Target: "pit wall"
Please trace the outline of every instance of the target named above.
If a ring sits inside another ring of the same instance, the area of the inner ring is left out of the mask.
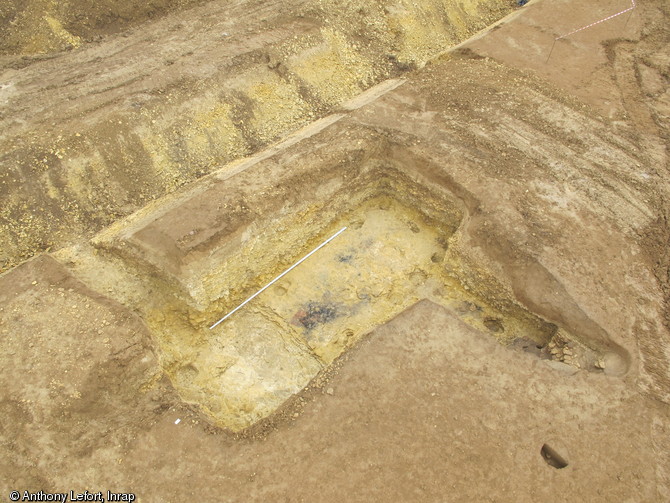
[[[249,155],[332,110],[378,82],[424,64],[427,60],[500,18],[511,10],[511,2],[496,0],[463,1],[427,0],[413,2],[402,0],[372,2],[362,1],[330,2],[304,2],[276,33],[273,43],[241,53],[210,78],[190,79],[185,76],[166,88],[131,93],[112,103],[105,103],[101,93],[100,110],[91,110],[86,117],[77,116],[22,132],[20,128],[7,128],[0,146],[0,193],[3,201],[0,207],[0,272],[41,251],[57,248],[89,235],[163,195],[169,193],[235,159]],[[296,32],[295,18],[302,20],[301,30]]]
[[[147,274],[164,281],[173,296],[192,308],[190,319],[202,318],[197,324],[206,325],[208,313],[231,309],[235,302],[252,294],[255,284],[269,281],[320,242],[322,235],[328,233],[339,220],[370,199],[387,196],[410,208],[418,208],[427,218],[436,221],[445,242],[457,229],[463,216],[463,208],[459,202],[436,188],[431,190],[412,179],[412,168],[386,159],[383,152],[387,144],[370,130],[354,136],[342,150],[334,147],[327,158],[314,158],[309,151],[292,158],[293,169],[278,173],[262,163],[229,179],[204,181],[202,189],[178,201],[159,206],[158,212],[141,212],[100,233],[93,241],[97,248],[114,253]]]

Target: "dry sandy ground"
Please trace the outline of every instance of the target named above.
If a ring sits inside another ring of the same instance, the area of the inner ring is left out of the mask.
[[[163,370],[164,355],[146,315],[148,304],[165,302],[166,293],[151,288],[163,281],[160,269],[138,269],[130,254],[97,251],[85,244],[26,262],[0,277],[0,332],[3,355],[0,490],[89,491],[130,491],[141,501],[572,501],[670,502],[670,348],[667,120],[670,110],[667,6],[659,1],[638,5],[627,22],[624,15],[556,43],[547,63],[554,38],[628,6],[609,0],[595,7],[571,0],[530,3],[519,15],[410,75],[406,82],[353,111],[344,110],[323,129],[312,131],[252,162],[229,166],[190,187],[192,195],[248,177],[262,190],[271,190],[281,173],[343,160],[350,165],[379,158],[406,166],[407,176],[443,185],[463,203],[465,216],[452,252],[471,265],[459,280],[492,298],[505,297],[615,357],[602,373],[546,361],[521,348],[507,347],[461,321],[455,312],[424,299],[373,331],[271,417],[236,435],[214,426],[198,406],[183,402]],[[169,213],[190,201],[185,197],[159,201],[140,215],[168,227]],[[540,452],[546,443],[569,463],[562,470],[549,465]],[[131,226],[132,220],[117,223],[117,233]]]

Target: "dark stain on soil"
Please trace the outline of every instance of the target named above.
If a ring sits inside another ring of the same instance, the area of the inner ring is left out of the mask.
[[[307,330],[311,330],[317,326],[324,324],[334,319],[340,315],[337,308],[333,303],[310,302],[295,313],[291,321],[293,325],[305,327]]]

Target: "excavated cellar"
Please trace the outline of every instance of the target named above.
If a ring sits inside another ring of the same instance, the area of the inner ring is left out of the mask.
[[[127,225],[120,234],[103,233],[96,241],[97,246],[121,255],[153,284],[153,298],[144,316],[153,333],[163,368],[184,401],[198,405],[216,425],[235,431],[242,430],[265,418],[316,378],[367,334],[424,298],[446,307],[468,325],[516,349],[531,352],[559,367],[574,367],[599,372],[607,365],[625,371],[627,352],[594,333],[577,333],[522,304],[484,264],[474,266],[467,247],[460,244],[467,231],[470,210],[438,166],[414,156],[402,147],[375,137],[354,149],[332,150],[325,161],[317,152],[304,152],[290,171],[282,163],[287,160],[260,162],[233,176],[223,176],[157,215],[150,213]],[[220,324],[211,326],[343,227],[347,229]]]

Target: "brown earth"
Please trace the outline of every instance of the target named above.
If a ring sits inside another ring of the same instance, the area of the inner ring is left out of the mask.
[[[137,31],[36,62],[9,57],[2,86],[5,162],[2,254],[8,271],[0,277],[0,334],[3,354],[0,495],[12,491],[130,491],[141,501],[566,501],[670,501],[670,249],[668,165],[670,53],[667,4],[652,1],[616,18],[554,42],[559,36],[629,7],[625,2],[609,0],[596,6],[570,0],[533,2],[484,33],[441,55],[415,25],[438,3],[402,4],[406,14],[391,21],[399,4],[380,3],[380,32],[356,32],[341,24],[329,32],[317,16],[271,14],[279,2],[235,2],[234,22],[201,16],[230,8],[230,2],[212,2],[179,14],[187,35],[172,30],[170,15]],[[350,252],[332,248],[343,264],[323,269],[316,256],[249,305],[241,319],[271,319],[277,337],[238,321],[210,332],[209,325],[341,226],[366,229],[358,208],[381,194],[407,207],[407,230],[382,233]],[[337,279],[352,284],[377,328],[346,331],[341,356],[328,366],[310,339],[335,325],[322,311],[305,327],[306,311],[283,315],[283,301],[307,294],[310,271],[320,271],[315,285],[329,285],[323,297],[341,307]],[[402,291],[403,278],[376,274],[377,264],[411,254],[393,242],[399,234],[420,258],[426,225],[439,235],[427,248],[426,265],[402,274],[417,289]],[[274,392],[291,363],[292,344],[323,368],[299,393]],[[234,26],[252,28],[232,44],[229,62],[212,70],[213,51],[197,44]],[[276,49],[295,27],[320,34],[299,47]],[[151,44],[193,50],[193,55],[157,70],[166,53]],[[233,97],[245,103],[231,121],[225,107]],[[197,146],[174,150],[171,141],[189,135]],[[253,417],[254,425],[241,430],[226,417]],[[389,45],[383,35],[392,25],[406,30]],[[55,152],[39,171],[32,165],[50,147]],[[230,401],[230,396],[252,397],[266,408]],[[221,398],[231,416],[211,410],[214,398]],[[88,68],[70,83],[67,76],[77,64]],[[234,52],[263,55],[232,63]],[[54,251],[13,266],[49,245]],[[131,62],[122,51],[148,51]],[[200,114],[199,126],[190,126],[186,113]],[[228,70],[239,70],[244,76],[219,79]],[[358,276],[345,276],[343,266],[360,269]],[[354,2],[341,2],[345,10],[363,8]],[[267,65],[287,68],[277,78]],[[133,112],[144,92],[152,96]],[[174,179],[178,164],[191,163]]]

